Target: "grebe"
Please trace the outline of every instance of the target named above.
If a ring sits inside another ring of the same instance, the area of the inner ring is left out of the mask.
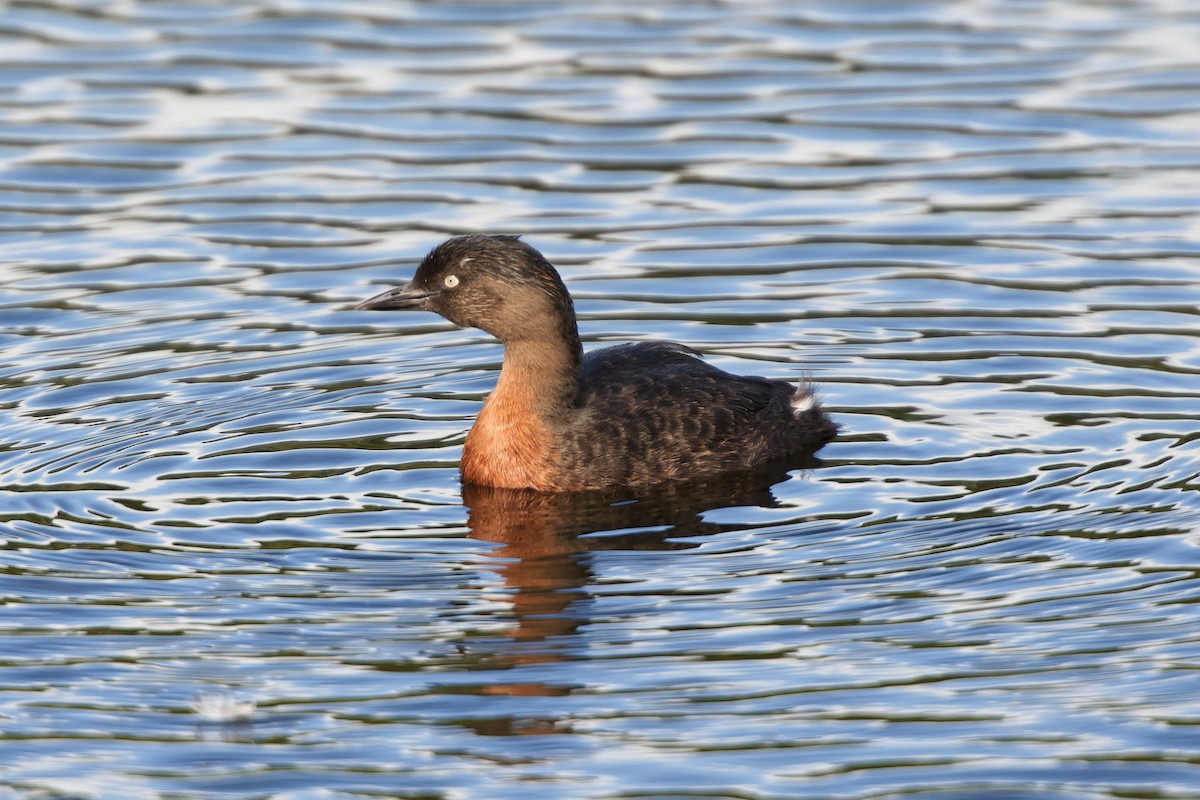
[[[693,349],[667,341],[626,344],[583,353],[572,300],[556,269],[534,248],[512,235],[467,235],[445,241],[427,254],[408,285],[380,293],[356,306],[361,310],[420,309],[435,312],[458,326],[479,328],[499,339],[505,348],[502,371],[466,439],[460,471],[465,483],[546,491],[581,491],[615,487],[633,487],[708,478],[726,472],[746,471],[787,459],[803,459],[835,437],[838,428],[823,411],[811,389],[760,377],[733,375],[703,362]]]

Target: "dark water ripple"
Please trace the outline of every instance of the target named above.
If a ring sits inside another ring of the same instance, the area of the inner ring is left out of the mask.
[[[0,10],[0,386],[0,599],[0,794],[13,797],[1030,798],[1198,797],[1199,459],[1197,455],[1200,108],[1195,52],[1200,16],[1188,3],[831,3],[493,4],[64,2],[19,0]],[[354,314],[353,302],[402,278],[440,237],[479,230],[522,233],[560,265],[577,299],[586,345],[655,337],[686,341],[727,369],[816,382],[846,432],[809,470],[621,503],[461,490],[456,467],[464,435],[501,362],[497,343],[429,316]],[[207,722],[190,705],[224,695],[258,704],[248,720]]]

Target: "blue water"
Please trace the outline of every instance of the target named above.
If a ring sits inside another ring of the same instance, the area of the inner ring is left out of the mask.
[[[0,9],[0,645],[0,797],[27,798],[800,798],[1025,800],[1200,796],[1200,461],[1196,451],[1200,363],[1200,82],[1195,75],[1200,12],[1189,3],[667,3],[77,2],[27,1]],[[406,278],[427,249],[453,233],[519,232],[559,266],[576,300],[586,347],[647,338],[683,341],[728,370],[815,382],[845,434],[813,465],[763,481],[612,503],[461,490],[456,470],[462,442],[502,360],[496,341],[424,313],[354,313],[354,303]]]

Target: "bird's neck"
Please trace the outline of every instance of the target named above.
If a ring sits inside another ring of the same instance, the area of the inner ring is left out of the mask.
[[[495,388],[487,398],[465,442],[461,467],[465,481],[486,485],[547,490],[561,489],[551,465],[557,448],[556,425],[564,423],[574,408],[582,356],[582,348],[572,319],[569,331],[549,330],[506,340],[503,367]]]
[[[569,331],[552,330],[504,342],[504,359],[497,385],[487,401],[506,399],[517,402],[542,418],[550,419],[573,407],[578,387],[579,371],[582,358],[582,347],[573,322]]]

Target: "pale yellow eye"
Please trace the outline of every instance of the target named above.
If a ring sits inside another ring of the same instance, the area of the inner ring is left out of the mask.
[[[451,274],[446,276],[444,280],[444,284],[446,288],[452,288],[456,287],[459,283],[459,278],[455,275]]]

